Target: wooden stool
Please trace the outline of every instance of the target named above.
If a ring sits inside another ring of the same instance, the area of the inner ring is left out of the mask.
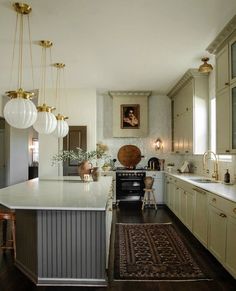
[[[155,201],[154,191],[155,189],[154,188],[150,189],[144,188],[143,190],[145,191],[144,198],[143,197],[142,209],[142,211],[147,204],[149,206],[154,205],[155,209],[156,210],[157,210],[156,199]]]
[[[8,240],[12,243],[12,246],[8,246],[6,242],[1,246],[1,249],[5,250],[6,249],[13,249],[14,253],[14,258],[16,258],[16,244],[15,233],[15,229],[16,219],[15,212],[9,211],[5,211],[0,210],[0,221],[10,221],[11,223],[11,228],[12,240]]]

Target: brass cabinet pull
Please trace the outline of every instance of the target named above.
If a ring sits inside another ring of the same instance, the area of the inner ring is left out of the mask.
[[[186,150],[185,153],[188,153],[190,151]]]
[[[206,192],[197,188],[193,188],[193,190],[197,192],[202,194],[206,194]]]
[[[179,187],[176,187],[176,190],[179,190]]]
[[[187,193],[185,190],[184,192],[185,196]]]
[[[234,208],[233,211],[236,215],[236,208]]]
[[[231,151],[229,150],[225,150],[226,153],[227,151],[227,153]]]
[[[112,211],[112,208],[107,209],[110,211]]]
[[[216,198],[214,198],[213,197],[212,202],[216,202]]]
[[[228,84],[229,86],[229,82],[225,82],[226,87]]]
[[[221,218],[226,218],[227,217],[224,213],[220,213],[219,216],[223,217]]]

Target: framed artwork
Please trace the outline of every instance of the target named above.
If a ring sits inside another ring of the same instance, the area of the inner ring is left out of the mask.
[[[120,107],[120,120],[121,128],[124,129],[139,129],[140,127],[140,105],[138,104],[121,104]]]

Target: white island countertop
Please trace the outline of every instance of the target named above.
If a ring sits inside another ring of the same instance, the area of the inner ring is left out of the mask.
[[[215,183],[201,183],[194,180],[197,179],[205,178],[210,179],[207,177],[205,177],[194,174],[184,174],[170,173],[166,173],[172,176],[180,179],[191,184],[207,191],[215,194],[233,202],[236,202],[236,184],[233,185],[229,184],[224,184],[223,182],[219,181]]]
[[[63,177],[54,177],[39,179],[38,178],[14,185],[1,189],[0,190],[0,204],[1,204],[11,209],[46,210],[105,210],[110,191],[112,183],[112,177],[100,177],[99,181],[95,182],[82,182],[78,176],[70,177],[65,176]]]

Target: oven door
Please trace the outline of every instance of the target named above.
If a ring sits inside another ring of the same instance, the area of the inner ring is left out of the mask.
[[[140,201],[144,194],[143,188],[144,190],[144,186],[143,177],[118,177],[117,181],[116,182],[116,199],[120,201]]]

